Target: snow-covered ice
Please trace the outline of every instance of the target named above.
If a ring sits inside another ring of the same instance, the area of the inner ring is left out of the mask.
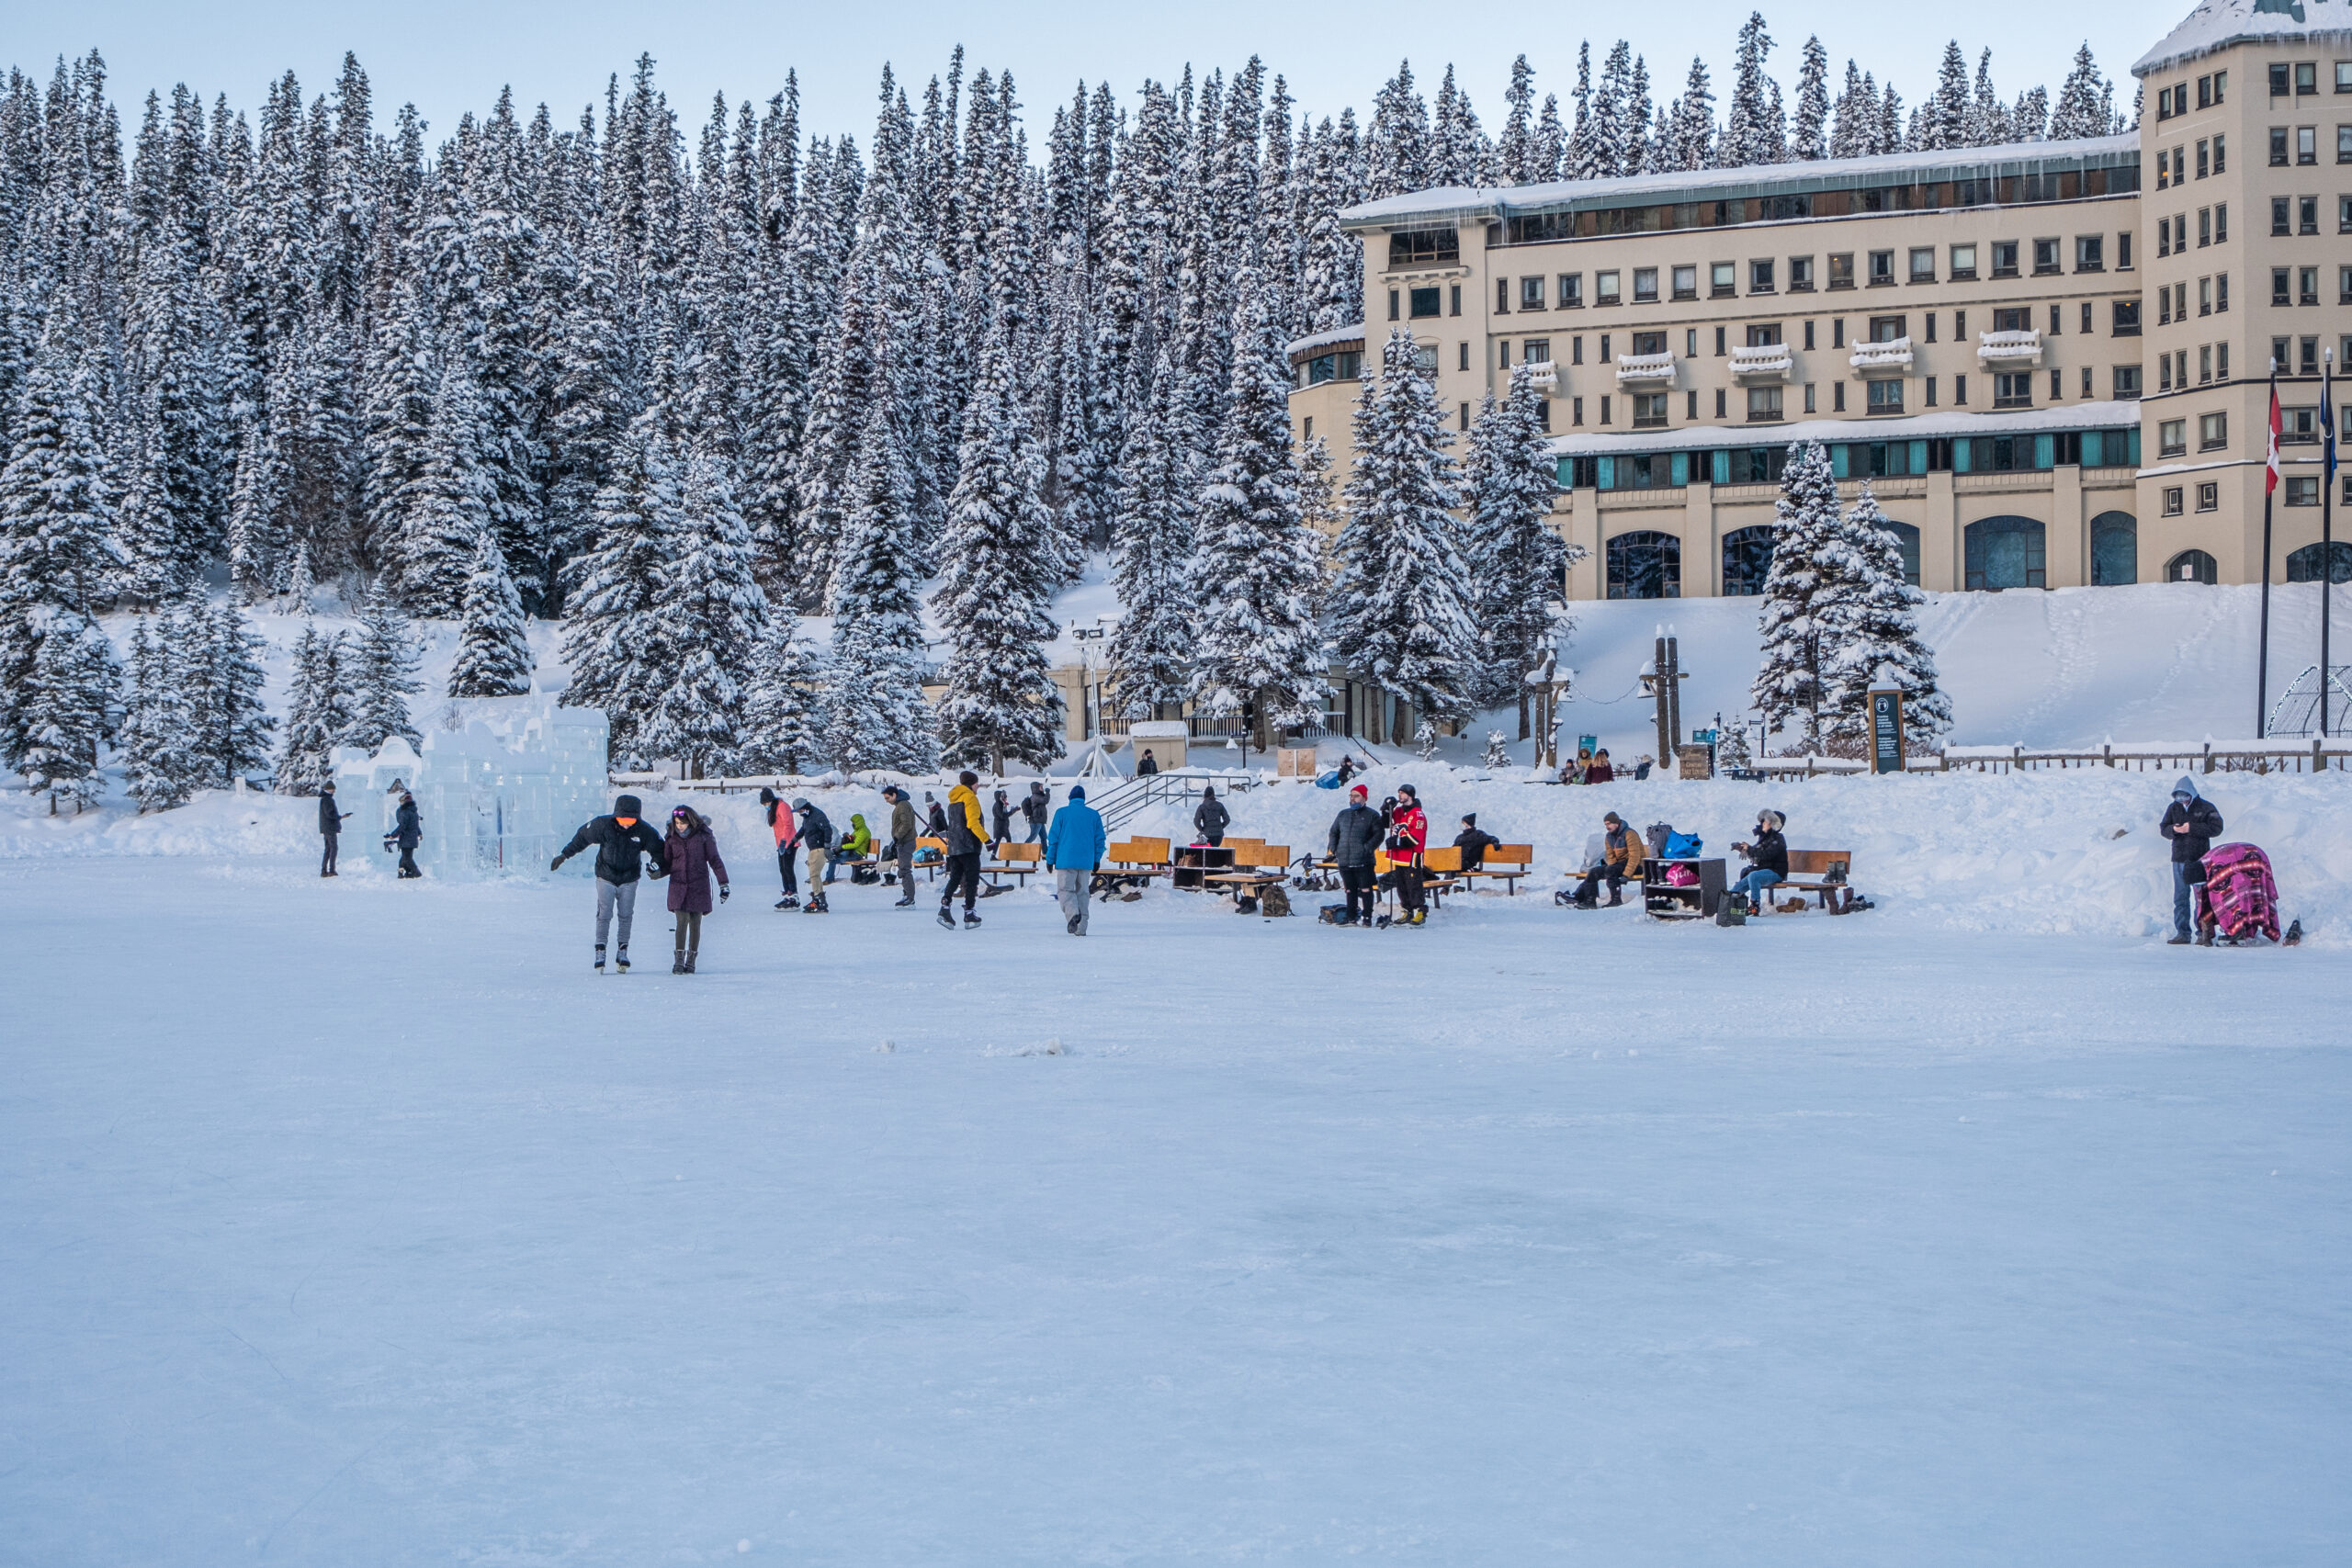
[[[2219,780],[2225,812],[2267,823],[2288,904],[2324,933],[2297,952],[2165,949],[2149,935],[2159,778],[1818,781],[1774,793],[1801,847],[1824,825],[1853,831],[1878,912],[1688,928],[1555,909],[1545,897],[1455,899],[1426,930],[1370,933],[1239,917],[1189,895],[1102,908],[1080,942],[1036,890],[987,900],[982,931],[946,933],[876,889],[837,887],[830,918],[772,912],[774,873],[740,802],[720,814],[738,897],[707,925],[700,976],[670,977],[657,884],[625,979],[590,976],[588,893],[571,879],[394,884],[355,840],[366,874],[320,882],[294,802],[212,795],[167,824],[7,825],[0,859],[0,936],[9,958],[0,1117],[0,1562],[32,1563],[1177,1562],[2335,1563],[2352,1552],[2351,1304],[2342,898],[2351,872],[2339,781]],[[1422,774],[1434,815],[1522,812],[1554,863],[1608,800],[1727,836],[1760,793],[1713,785],[1547,789]],[[1293,784],[1237,800],[1237,831],[1306,831],[1332,796]],[[2007,895],[2039,868],[2059,874],[2043,904]]]

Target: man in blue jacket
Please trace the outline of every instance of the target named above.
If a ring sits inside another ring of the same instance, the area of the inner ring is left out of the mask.
[[[1083,786],[1072,787],[1067,804],[1054,813],[1046,839],[1046,862],[1054,871],[1057,901],[1066,918],[1066,927],[1071,935],[1087,934],[1091,884],[1107,847],[1105,829],[1099,813],[1086,804]]]

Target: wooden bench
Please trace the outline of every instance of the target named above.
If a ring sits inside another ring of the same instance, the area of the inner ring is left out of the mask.
[[[1044,872],[1042,845],[1032,843],[1018,844],[1007,842],[1001,845],[999,862],[980,867],[983,876],[990,879],[992,886],[1002,886],[993,879],[1002,876],[1014,877],[1016,886],[1024,886],[1026,875]]]
[[[1802,895],[1817,894],[1821,908],[1833,915],[1843,915],[1853,896],[1849,877],[1854,856],[1849,850],[1791,850],[1788,854],[1790,875],[1765,892],[1764,902],[1769,906],[1773,896],[1784,890]],[[1834,882],[1826,879],[1833,867],[1842,868],[1840,879]]]
[[[947,840],[934,837],[917,837],[914,866],[927,873],[926,881],[935,881],[937,873],[942,867],[947,852]],[[931,852],[932,858],[923,859],[926,850]]]
[[[1268,846],[1261,841],[1238,847],[1229,840],[1225,847],[1234,850],[1234,869],[1204,873],[1203,882],[1222,891],[1227,888],[1252,891],[1287,880],[1290,856],[1289,846]]]
[[[1114,886],[1123,883],[1147,887],[1153,877],[1170,874],[1170,840],[1165,838],[1140,838],[1107,844],[1101,877]]]
[[[1464,870],[1458,874],[1464,880],[1487,877],[1505,881],[1507,896],[1515,896],[1516,881],[1528,875],[1534,857],[1532,845],[1499,843],[1488,848],[1478,869]]]

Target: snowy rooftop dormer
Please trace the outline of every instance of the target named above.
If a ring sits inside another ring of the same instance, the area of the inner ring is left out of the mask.
[[[2352,0],[2206,0],[2131,68],[2138,78],[2222,51],[2237,43],[2286,39],[2312,42],[2324,39],[2352,39]]]

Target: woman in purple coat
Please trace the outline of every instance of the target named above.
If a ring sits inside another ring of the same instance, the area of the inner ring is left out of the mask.
[[[714,910],[710,879],[717,876],[718,903],[724,903],[729,893],[728,875],[708,821],[688,807],[680,804],[673,812],[664,848],[669,868],[668,908],[676,915],[674,974],[695,974],[702,918]]]

